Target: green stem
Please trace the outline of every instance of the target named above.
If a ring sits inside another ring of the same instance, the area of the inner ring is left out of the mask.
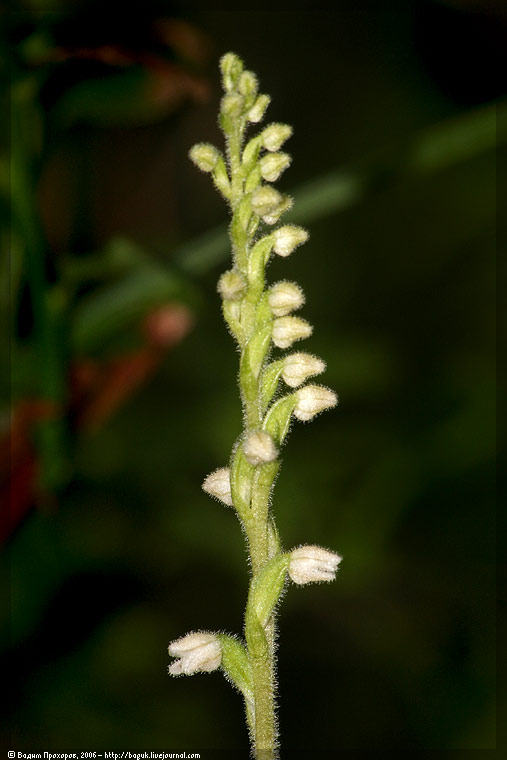
[[[54,405],[54,417],[39,424],[38,437],[42,484],[49,490],[56,488],[66,480],[68,467],[65,452],[65,428],[61,409],[66,390],[66,383],[60,338],[64,322],[62,313],[64,300],[63,292],[55,287],[49,289],[45,273],[46,244],[35,202],[35,194],[27,132],[32,121],[31,104],[28,93],[14,91],[11,103],[12,133],[11,148],[11,191],[13,219],[24,239],[27,265],[27,275],[32,305],[39,380],[38,396]]]
[[[276,756],[277,732],[274,704],[275,681],[274,674],[274,616],[272,615],[265,629],[266,647],[260,652],[248,649],[252,667],[254,706],[253,737],[256,759],[273,760]],[[259,362],[255,372],[252,368],[253,353],[263,355],[264,348],[252,343],[256,335],[256,317],[263,290],[263,270],[253,282],[250,278],[248,291],[242,303],[241,322],[246,341],[241,353],[239,383],[247,430],[259,428],[262,422],[261,375]],[[268,521],[269,517],[269,495],[279,465],[276,461],[254,469],[251,476],[251,504],[250,519],[245,522],[252,572],[251,587],[269,557]],[[236,218],[231,226],[231,239],[235,262],[242,272],[247,275],[249,244],[252,235],[247,233],[249,218],[248,210],[241,219],[243,209],[240,205],[244,199],[244,178],[241,166],[241,147],[242,129],[238,127],[228,135],[228,148],[231,184],[231,209]]]

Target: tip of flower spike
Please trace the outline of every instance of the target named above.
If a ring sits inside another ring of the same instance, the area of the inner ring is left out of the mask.
[[[219,64],[222,75],[222,83],[225,90],[230,91],[236,87],[243,70],[243,62],[239,56],[232,52],[228,52],[221,57]]]

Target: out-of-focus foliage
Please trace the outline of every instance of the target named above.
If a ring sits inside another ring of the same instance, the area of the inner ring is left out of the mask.
[[[65,13],[14,14],[8,26],[13,112],[20,108],[22,129],[12,131],[13,189],[10,271],[10,343],[2,338],[2,362],[12,359],[16,485],[26,504],[4,554],[10,589],[10,653],[4,656],[13,669],[8,745],[18,748],[229,748],[234,756],[248,756],[240,701],[217,674],[172,684],[166,676],[168,642],[192,627],[240,632],[247,583],[241,534],[231,512],[216,506],[199,490],[203,477],[223,461],[240,426],[235,376],[238,360],[222,324],[214,287],[226,263],[224,210],[187,161],[186,152],[198,138],[218,139],[215,119],[218,84],[213,79],[217,55],[232,48],[248,60],[275,97],[270,117],[296,125],[290,148],[294,162],[283,181],[312,237],[305,249],[271,265],[268,277],[300,281],[309,297],[305,316],[317,326],[312,351],[329,359],[325,382],[340,392],[340,408],[311,426],[294,426],[277,488],[276,512],[288,547],[307,540],[339,550],[344,562],[334,588],[289,589],[281,618],[280,655],[281,729],[285,749],[481,749],[494,747],[494,475],[495,163],[505,149],[504,119],[497,119],[496,156],[493,116],[505,114],[502,88],[487,57],[505,37],[504,14],[491,2],[485,10],[452,3],[408,3],[394,15],[380,4],[365,11],[337,3],[335,12],[175,12],[165,3],[148,3],[141,15],[122,6],[121,24],[109,24],[98,5],[77,4]]]

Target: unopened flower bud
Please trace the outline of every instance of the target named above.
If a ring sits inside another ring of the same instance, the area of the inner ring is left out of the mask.
[[[279,348],[284,349],[290,347],[295,341],[309,337],[312,332],[312,326],[305,320],[297,317],[287,316],[274,319],[272,338],[275,345]]]
[[[293,206],[293,199],[289,196],[284,196],[282,202],[274,209],[263,216],[262,219],[265,223],[270,225],[274,224],[278,222],[283,213],[284,213]]]
[[[246,282],[239,272],[232,270],[226,272],[220,277],[217,288],[223,299],[228,300],[238,301],[242,298],[246,288]]]
[[[277,181],[285,169],[291,164],[291,156],[282,152],[276,152],[274,153],[269,153],[263,156],[260,161],[260,166],[261,174],[264,180],[269,182],[273,182]]]
[[[301,227],[296,225],[284,225],[273,232],[274,241],[273,250],[277,254],[283,257],[290,255],[295,248],[305,242],[309,238],[307,231]]]
[[[268,214],[273,213],[280,205],[283,201],[283,196],[273,187],[266,185],[261,186],[253,192],[251,204],[253,210],[258,216],[263,217]]]
[[[287,355],[283,361],[282,377],[286,384],[293,388],[298,387],[310,377],[317,375],[324,372],[326,366],[324,361],[317,357],[307,353],[300,352]]]
[[[191,675],[197,672],[209,672],[215,670],[220,666],[222,655],[221,644],[216,635],[208,632],[195,632],[187,635],[171,643],[168,648],[169,655],[178,658],[169,667],[168,672],[172,675]]]
[[[256,76],[253,72],[249,71],[243,71],[239,79],[238,88],[239,92],[252,102],[257,94],[258,85],[258,81]]]
[[[215,167],[220,156],[220,152],[212,145],[207,143],[198,143],[192,147],[189,153],[189,156],[193,163],[201,170],[205,172],[211,172]]]
[[[249,122],[256,123],[260,122],[263,118],[270,102],[270,97],[265,94],[260,94],[257,98],[254,104],[247,114],[247,118]]]
[[[326,581],[330,581],[334,580],[338,566],[342,559],[339,555],[335,553],[318,546],[312,545],[307,545],[296,548],[290,553],[289,574],[292,580],[299,585],[303,585],[314,582]]]
[[[222,74],[222,80],[224,89],[228,91],[233,89],[237,84],[243,70],[243,63],[237,55],[233,53],[226,53],[220,60],[220,67]]]
[[[311,419],[320,412],[333,407],[338,403],[338,397],[333,391],[323,386],[317,385],[309,385],[301,388],[296,392],[296,406],[294,410],[295,417],[301,421],[307,421]]]
[[[273,285],[269,291],[268,300],[272,313],[277,317],[282,317],[299,308],[304,304],[304,295],[302,290],[296,283],[285,281],[281,281]]]
[[[278,151],[285,141],[291,136],[293,131],[291,126],[280,123],[273,123],[264,129],[262,133],[262,142],[264,147],[271,152]]]
[[[242,95],[236,92],[232,92],[224,95],[221,102],[221,111],[223,114],[233,118],[238,116],[242,113],[244,106],[244,99]]]
[[[215,497],[227,506],[233,506],[233,502],[231,493],[230,474],[230,469],[225,467],[215,470],[214,472],[207,476],[202,485],[203,490],[212,496]]]
[[[250,434],[243,445],[243,451],[247,460],[251,465],[256,466],[270,462],[276,459],[278,452],[271,436],[267,433],[263,431],[255,431]]]

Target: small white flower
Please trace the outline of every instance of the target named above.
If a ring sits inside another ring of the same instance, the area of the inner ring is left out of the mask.
[[[274,244],[273,249],[275,253],[283,257],[290,255],[295,248],[305,242],[309,236],[306,230],[296,225],[284,225],[273,232]]]
[[[263,217],[266,215],[274,213],[284,201],[283,196],[274,188],[268,185],[264,185],[255,190],[252,196],[252,209],[258,216]]]
[[[291,136],[293,131],[291,126],[280,123],[273,123],[264,129],[262,133],[262,141],[263,145],[268,151],[273,152],[278,151],[284,142]]]
[[[307,545],[296,548],[290,553],[289,574],[291,578],[296,584],[303,585],[314,582],[334,580],[338,566],[342,559],[339,555],[316,545]]]
[[[268,106],[270,102],[270,97],[264,94],[260,94],[257,98],[254,104],[247,114],[247,118],[249,122],[256,123],[260,122],[263,118]]]
[[[326,366],[324,361],[317,357],[307,353],[300,352],[291,354],[285,357],[282,373],[283,379],[287,385],[293,388],[297,388],[310,377],[317,375],[325,371]]]
[[[278,222],[283,213],[284,213],[292,207],[293,203],[293,199],[289,196],[285,195],[286,196],[282,196],[282,200],[279,205],[275,207],[270,211],[262,216],[262,220],[267,224],[272,225]]]
[[[216,635],[212,633],[199,631],[199,632],[191,633],[171,643],[168,648],[169,655],[177,658],[169,667],[168,672],[172,675],[191,675],[197,672],[209,672],[215,670],[220,666],[222,655],[221,645]]]
[[[246,289],[246,285],[245,281],[239,272],[232,270],[226,272],[220,277],[217,288],[223,299],[236,301],[241,300]]]
[[[296,283],[285,281],[281,281],[273,285],[269,291],[268,300],[272,313],[277,317],[282,317],[299,308],[304,304],[304,295],[302,290]]]
[[[210,495],[215,497],[228,506],[233,506],[233,502],[231,493],[230,474],[229,468],[224,467],[216,470],[214,472],[207,476],[202,485],[203,490]]]
[[[320,412],[333,407],[338,403],[338,398],[335,392],[321,385],[310,385],[300,388],[296,393],[296,406],[294,410],[294,415],[301,421],[307,421],[311,419]]]
[[[283,172],[291,163],[291,158],[288,154],[281,152],[277,152],[273,153],[269,153],[262,157],[260,161],[260,167],[261,175],[265,181],[272,182],[277,181]]]
[[[278,454],[277,449],[270,435],[264,431],[255,431],[250,434],[243,445],[243,449],[245,456],[249,463],[255,466],[261,465],[275,460]]]
[[[311,335],[313,328],[306,320],[297,317],[289,316],[284,316],[274,320],[272,338],[274,344],[278,347],[284,349],[290,347],[295,341],[309,337]]]
[[[201,170],[205,172],[211,172],[215,167],[220,155],[219,151],[212,145],[208,143],[198,143],[193,146],[189,152],[189,156],[193,163]]]

